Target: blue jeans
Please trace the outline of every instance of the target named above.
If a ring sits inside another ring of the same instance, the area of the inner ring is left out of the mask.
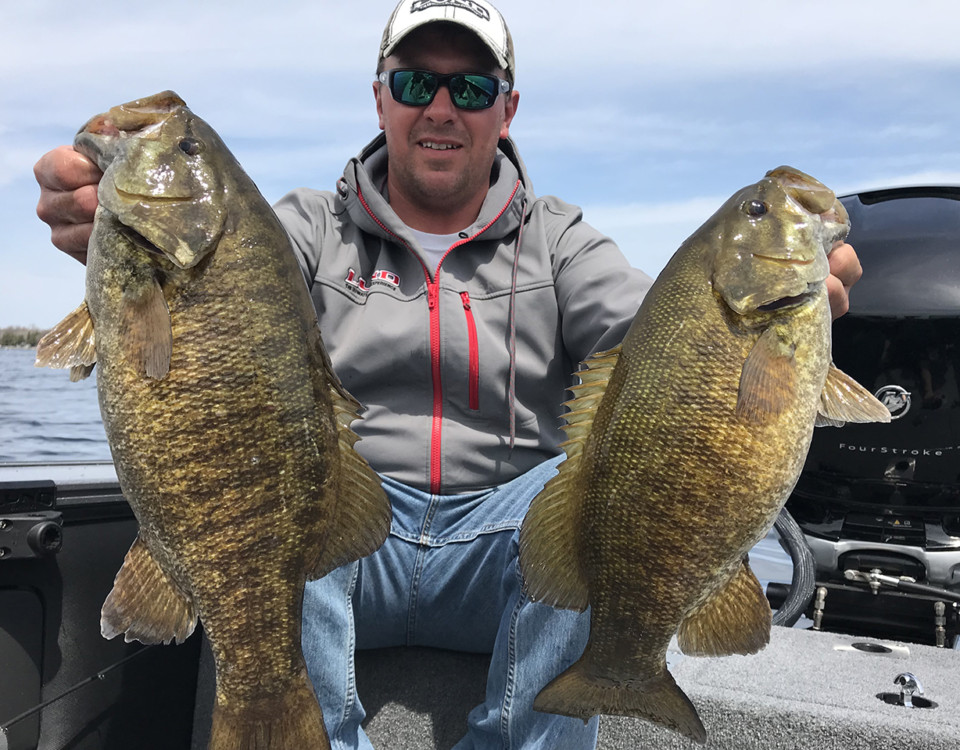
[[[505,485],[475,493],[436,496],[384,478],[383,483],[394,509],[390,536],[375,554],[339,569],[306,587],[304,603],[303,651],[325,718],[333,750],[373,749],[360,725],[365,715],[356,687],[353,656],[355,649],[413,645],[492,654],[484,700],[467,717],[467,731],[454,750],[590,750],[596,746],[598,718],[588,721],[533,711],[533,699],[546,684],[580,656],[588,638],[589,616],[530,602],[524,595],[517,561],[519,528],[530,502],[555,471],[559,458],[547,461]]]

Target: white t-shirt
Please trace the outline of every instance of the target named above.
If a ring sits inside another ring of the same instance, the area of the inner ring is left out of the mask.
[[[448,249],[454,244],[464,238],[462,232],[442,235],[422,232],[411,228],[411,232],[426,254],[431,271],[435,270]]]

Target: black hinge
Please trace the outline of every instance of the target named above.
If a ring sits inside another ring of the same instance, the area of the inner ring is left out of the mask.
[[[61,513],[53,511],[0,515],[0,561],[15,559],[25,559],[49,557],[60,551],[63,542],[62,521]]]

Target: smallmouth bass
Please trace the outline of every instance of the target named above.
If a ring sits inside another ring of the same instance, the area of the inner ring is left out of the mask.
[[[680,247],[646,296],[621,346],[585,361],[566,419],[566,460],[531,505],[520,534],[520,563],[529,597],[553,606],[591,612],[590,638],[581,659],[541,690],[534,708],[585,719],[601,712],[641,717],[672,728],[702,743],[707,734],[695,708],[666,669],[665,650],[676,632],[682,652],[695,655],[750,654],[768,644],[772,612],[745,555],[769,530],[799,477],[815,426],[890,420],[889,412],[868,391],[831,365],[830,313],[825,284],[829,271],[828,252],[848,234],[849,222],[845,209],[826,186],[794,168],[781,167],[736,193]]]
[[[104,170],[88,256],[85,302],[38,344],[37,366],[70,367],[72,380],[86,377],[97,365],[100,408],[121,486],[140,523],[139,533],[102,608],[101,633],[149,643],[183,642],[201,619],[215,656],[217,686],[210,745],[217,750],[329,748],[322,715],[306,671],[300,645],[303,584],[379,548],[390,526],[390,508],[377,476],[353,448],[357,436],[348,428],[360,408],[335,375],[325,351],[310,296],[286,234],[273,211],[214,130],[170,91],[115,107],[91,119],[78,133],[74,145]]]

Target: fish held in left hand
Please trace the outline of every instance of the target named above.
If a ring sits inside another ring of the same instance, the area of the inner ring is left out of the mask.
[[[348,427],[361,408],[335,376],[322,342],[313,305],[288,238],[276,215],[212,128],[170,91],[115,107],[91,119],[76,136],[75,146],[104,170],[88,256],[85,302],[40,342],[36,364],[71,368],[71,380],[85,377],[97,365],[100,408],[121,487],[140,524],[139,536],[129,551],[102,610],[101,633],[149,643],[182,642],[202,620],[216,664],[216,695],[209,746],[215,750],[296,750],[329,748],[323,717],[304,664],[300,641],[303,584],[379,548],[389,529],[390,507],[377,476],[354,449],[357,436]]]
[[[665,656],[670,638],[677,633],[681,651],[695,655],[753,654],[769,643],[771,609],[746,560],[747,551],[767,533],[796,483],[816,425],[891,420],[888,410],[861,386],[831,365],[830,314],[825,284],[829,272],[828,253],[850,230],[845,209],[826,186],[798,170],[782,166],[734,195],[680,247],[647,294],[621,346],[585,361],[566,419],[566,460],[531,505],[520,534],[520,564],[529,597],[550,605],[582,611],[590,607],[590,637],[582,657],[540,691],[533,708],[585,719],[599,713],[641,717],[667,726],[703,743],[707,734],[695,708],[667,670]]]

